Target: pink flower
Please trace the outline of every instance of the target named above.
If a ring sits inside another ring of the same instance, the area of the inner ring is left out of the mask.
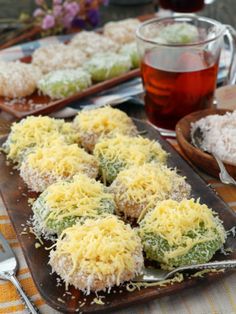
[[[97,25],[99,18],[99,13],[98,8],[100,4],[107,4],[110,0],[50,0],[52,1],[44,0],[35,0],[35,2],[38,7],[34,12],[34,15],[36,23],[40,22],[42,30],[58,31],[62,28],[68,28],[72,26],[74,22],[84,26],[85,27],[86,23],[89,23],[93,26]]]
[[[63,16],[62,22],[65,28],[69,28],[71,25],[74,18],[74,17],[69,14],[65,14],[67,15]]]
[[[49,14],[45,16],[42,22],[42,29],[46,30],[54,27],[55,25],[55,20],[54,16],[53,16]]]
[[[61,5],[55,5],[53,8],[53,16],[56,17],[60,17],[58,16],[62,15],[62,9],[63,9]]]
[[[40,6],[41,6],[46,2],[43,0],[35,0],[35,3]]]
[[[33,14],[34,17],[39,17],[44,15],[44,11],[41,9],[39,8],[35,10]]]
[[[72,2],[66,2],[64,3],[64,7],[68,15],[72,16],[73,18],[78,14],[80,7],[78,3],[74,1]]]

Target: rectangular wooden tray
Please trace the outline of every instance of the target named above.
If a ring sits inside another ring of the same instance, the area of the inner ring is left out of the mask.
[[[19,175],[17,171],[13,169],[11,165],[7,165],[4,154],[0,154],[0,167],[1,171],[0,180],[0,189],[3,200],[11,220],[16,232],[34,281],[41,295],[50,306],[64,313],[74,313],[78,308],[84,313],[103,313],[117,309],[126,307],[140,303],[145,303],[150,300],[175,293],[198,284],[206,283],[220,277],[225,273],[209,273],[204,275],[204,278],[196,277],[186,277],[183,282],[170,284],[163,287],[154,287],[144,288],[130,292],[126,290],[125,286],[112,289],[110,294],[104,293],[98,293],[103,296],[105,305],[91,304],[95,296],[94,293],[87,298],[78,290],[72,287],[69,288],[69,292],[73,295],[72,299],[70,295],[63,296],[65,289],[64,285],[57,287],[56,275],[50,275],[51,269],[48,263],[48,251],[44,248],[50,246],[51,242],[45,242],[45,245],[36,250],[35,245],[35,236],[31,234],[22,235],[23,226],[32,214],[31,209],[28,204],[28,197],[36,197],[36,193],[29,192]],[[186,177],[188,182],[192,187],[192,196],[195,198],[200,198],[202,202],[206,204],[218,213],[224,224],[225,229],[228,230],[236,225],[236,213],[225,204],[215,193],[193,170],[167,142],[160,135],[152,126],[144,122],[138,120],[135,122],[140,131],[146,131],[146,137],[159,141],[164,149],[170,154],[169,161],[169,166],[177,168],[180,174]],[[213,260],[228,259],[236,259],[236,240],[230,235],[227,240],[226,247],[230,248],[234,251],[229,255],[218,254]],[[82,303],[83,307],[79,308]]]
[[[72,96],[57,100],[53,100],[48,97],[49,96],[39,95],[37,91],[31,95],[24,98],[23,97],[23,101],[20,99],[7,100],[3,97],[0,97],[0,109],[7,112],[11,114],[18,119],[20,119],[30,115],[48,114],[52,112],[60,109],[64,107],[70,103],[83,98],[100,92],[133,78],[140,76],[140,69],[134,69],[124,74],[112,79],[107,80],[103,82],[95,84],[81,92],[76,93]],[[24,58],[23,62],[24,61],[30,59],[28,58]]]
[[[135,69],[130,71],[115,78],[104,81],[100,83],[96,83],[90,87],[81,92],[76,93],[72,96],[57,100],[53,100],[46,96],[39,96],[37,91],[33,94],[29,96],[24,98],[24,103],[20,100],[15,99],[14,102],[10,102],[3,97],[0,97],[0,109],[7,112],[11,114],[15,117],[19,119],[31,115],[48,114],[52,112],[60,109],[64,107],[68,104],[74,101],[79,100],[85,97],[98,93],[121,83],[133,78],[140,76],[140,69]],[[155,14],[150,14],[137,17],[141,22],[155,17]],[[20,61],[30,63],[31,61],[31,56],[27,57],[23,58]],[[102,28],[97,30],[98,33],[102,33]]]

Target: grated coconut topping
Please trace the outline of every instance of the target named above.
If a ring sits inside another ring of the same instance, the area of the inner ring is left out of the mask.
[[[224,115],[210,115],[206,117],[199,120],[191,125],[191,138],[197,128],[200,128],[203,134],[202,149],[210,153],[213,152],[219,156],[221,160],[231,164],[236,164],[236,111],[230,113],[229,112]]]

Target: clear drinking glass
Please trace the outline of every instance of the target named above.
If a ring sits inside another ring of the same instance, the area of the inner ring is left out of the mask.
[[[191,15],[185,16],[180,16],[157,19],[150,20],[141,24],[136,33],[137,37],[138,50],[141,58],[141,72],[144,88],[146,92],[145,99],[145,108],[149,121],[161,129],[170,130],[174,130],[177,121],[184,116],[194,111],[207,108],[212,105],[217,79],[218,67],[221,49],[226,35],[232,54],[233,61],[234,40],[228,27],[214,20],[208,18]]]

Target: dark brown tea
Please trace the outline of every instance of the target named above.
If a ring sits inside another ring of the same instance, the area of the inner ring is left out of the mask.
[[[196,52],[185,52],[171,58],[169,54],[161,55],[159,51],[153,49],[145,54],[141,67],[143,83],[146,91],[145,102],[146,113],[150,121],[155,125],[161,128],[168,129],[174,129],[176,124],[180,118],[192,112],[210,107],[212,103],[216,83],[218,68],[218,61],[214,61],[211,54],[206,52],[196,50]]]
[[[177,12],[189,13],[198,11],[203,9],[204,5],[204,0],[159,0],[160,6],[164,8],[164,9],[168,9]]]

